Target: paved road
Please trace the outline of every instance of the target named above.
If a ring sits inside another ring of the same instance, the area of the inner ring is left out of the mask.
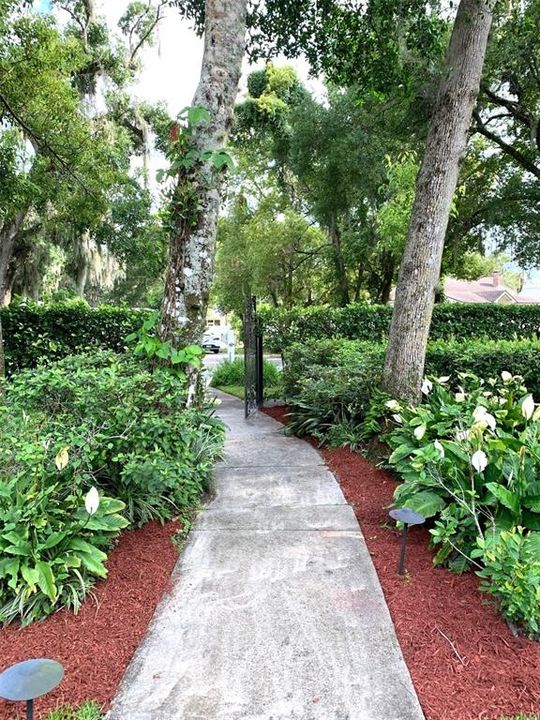
[[[209,370],[213,370],[218,365],[227,359],[227,354],[225,353],[213,354],[215,353],[207,353],[204,358],[204,364]],[[265,359],[266,359],[273,363],[281,370],[282,364],[281,357],[278,355],[265,355]],[[237,353],[236,357],[243,358],[242,352]]]
[[[127,671],[109,716],[110,720],[372,720],[423,720],[423,716],[398,644],[377,577],[352,508],[347,505],[337,481],[324,465],[321,456],[307,443],[283,436],[279,424],[261,414],[245,422],[242,402],[223,394],[220,415],[229,427],[225,459],[216,469],[217,497],[199,517],[174,574],[174,587],[159,607],[147,635]]]

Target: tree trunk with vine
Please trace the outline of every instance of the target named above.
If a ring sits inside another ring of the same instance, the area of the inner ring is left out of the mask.
[[[206,325],[206,315],[213,274],[218,215],[225,170],[216,170],[210,161],[197,163],[187,170],[181,169],[178,176],[175,194],[171,207],[171,232],[168,263],[162,307],[160,332],[162,339],[169,340],[176,345],[199,341]],[[210,114],[210,121],[193,127],[192,145],[197,152],[216,151],[223,147],[227,140],[240,77],[245,45],[246,17],[247,0],[206,0],[204,53],[199,84],[193,100],[193,106],[205,108]]]
[[[384,370],[383,386],[391,395],[411,401],[419,400],[428,337],[451,205],[457,182],[460,163],[464,155],[473,112],[478,94],[492,17],[494,0],[462,0],[459,5],[428,135],[423,162],[417,178],[416,191],[406,246],[400,269]]]

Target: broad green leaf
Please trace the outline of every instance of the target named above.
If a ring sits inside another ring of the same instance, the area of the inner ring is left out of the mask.
[[[53,602],[55,602],[57,597],[57,590],[51,568],[49,564],[43,561],[38,561],[36,564],[36,569],[38,572],[38,584],[43,593]]]
[[[497,483],[491,482],[486,484],[486,487],[504,506],[512,511],[515,515],[519,515],[520,511],[520,497],[503,486]]]
[[[402,444],[395,449],[390,456],[388,460],[389,464],[397,464],[401,460],[410,455],[414,448],[412,445],[406,444]]]
[[[522,500],[523,505],[528,509],[536,513],[540,513],[540,496],[528,496]]]
[[[39,571],[35,568],[30,568],[28,565],[24,564],[20,568],[20,572],[23,578],[30,587],[31,592],[35,592],[36,588],[36,585],[39,581]]]
[[[84,552],[79,552],[78,554],[84,566],[93,574],[99,577],[103,578],[107,578],[107,570],[104,565],[102,561],[95,554],[91,554]]]
[[[52,532],[48,537],[46,541],[39,546],[39,549],[43,550],[44,549],[49,549],[55,546],[67,537],[65,532]]]
[[[436,493],[428,490],[424,490],[417,493],[405,501],[404,506],[413,510],[426,518],[431,517],[442,511],[446,504],[444,500]]]

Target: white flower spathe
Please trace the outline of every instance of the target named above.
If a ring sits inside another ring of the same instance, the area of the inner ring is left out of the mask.
[[[504,383],[506,383],[510,382],[513,378],[512,374],[510,372],[506,371],[502,371],[501,373],[501,377]]]
[[[438,378],[438,383],[441,384],[445,384],[450,380],[450,376],[442,376]]]
[[[397,410],[401,409],[401,407],[398,401],[394,399],[390,399],[392,400],[388,400],[385,404],[385,406],[391,410]]]
[[[421,440],[424,436],[426,432],[427,428],[426,425],[420,425],[416,427],[414,431],[414,435],[417,440]]]
[[[480,405],[476,407],[473,413],[473,416],[477,423],[482,423],[486,426],[489,426],[493,431],[496,426],[496,419],[492,414],[488,413],[485,407]]]
[[[441,458],[444,458],[445,454],[444,448],[440,442],[438,441],[440,440],[435,440],[433,444],[435,448],[438,452]]]
[[[468,436],[468,432],[465,430],[458,430],[456,433],[456,439],[459,441],[463,441],[467,440]]]
[[[84,500],[85,508],[88,514],[92,515],[96,513],[99,507],[100,501],[98,490],[93,486],[92,486],[86,495]]]
[[[528,421],[532,416],[535,410],[535,405],[533,397],[529,394],[530,395],[526,396],[521,405],[521,412],[523,416]]]
[[[461,392],[459,392],[455,394],[455,401],[458,402],[464,402],[465,400],[465,394]]]
[[[477,450],[472,456],[471,461],[472,466],[476,469],[476,471],[480,473],[484,471],[488,464],[488,460],[485,452],[481,450]]]
[[[473,412],[473,418],[477,421],[481,421],[486,413],[487,413],[487,410],[484,406],[481,405],[477,406]]]
[[[402,419],[401,415],[397,414],[393,414],[392,417],[396,423],[400,424],[403,422]]]
[[[425,395],[428,395],[431,390],[433,386],[432,382],[427,378],[424,378],[421,388],[421,392]]]

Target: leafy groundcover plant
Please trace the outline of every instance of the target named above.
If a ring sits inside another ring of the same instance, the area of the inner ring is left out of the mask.
[[[395,491],[395,504],[413,508],[430,520],[432,541],[436,551],[434,562],[448,564],[452,570],[462,571],[472,566],[479,569],[483,589],[495,596],[505,617],[534,637],[540,632],[540,487],[540,409],[523,383],[523,378],[503,372],[499,378],[484,381],[469,373],[460,374],[457,387],[451,387],[449,376],[433,380],[425,379],[423,386],[424,402],[418,407],[405,407],[393,399],[385,403],[397,426],[386,438],[393,451],[388,461],[403,481]]]
[[[196,504],[205,487],[214,462],[222,449],[223,428],[206,407],[186,407],[186,382],[166,368],[149,369],[145,361],[104,350],[92,355],[69,357],[46,368],[18,373],[7,384],[6,403],[0,410],[0,622],[7,623],[18,617],[25,624],[43,617],[64,605],[76,610],[96,578],[105,578],[107,550],[124,527],[141,524],[151,519],[163,521]],[[89,514],[83,501],[91,487],[102,497],[94,514]]]

